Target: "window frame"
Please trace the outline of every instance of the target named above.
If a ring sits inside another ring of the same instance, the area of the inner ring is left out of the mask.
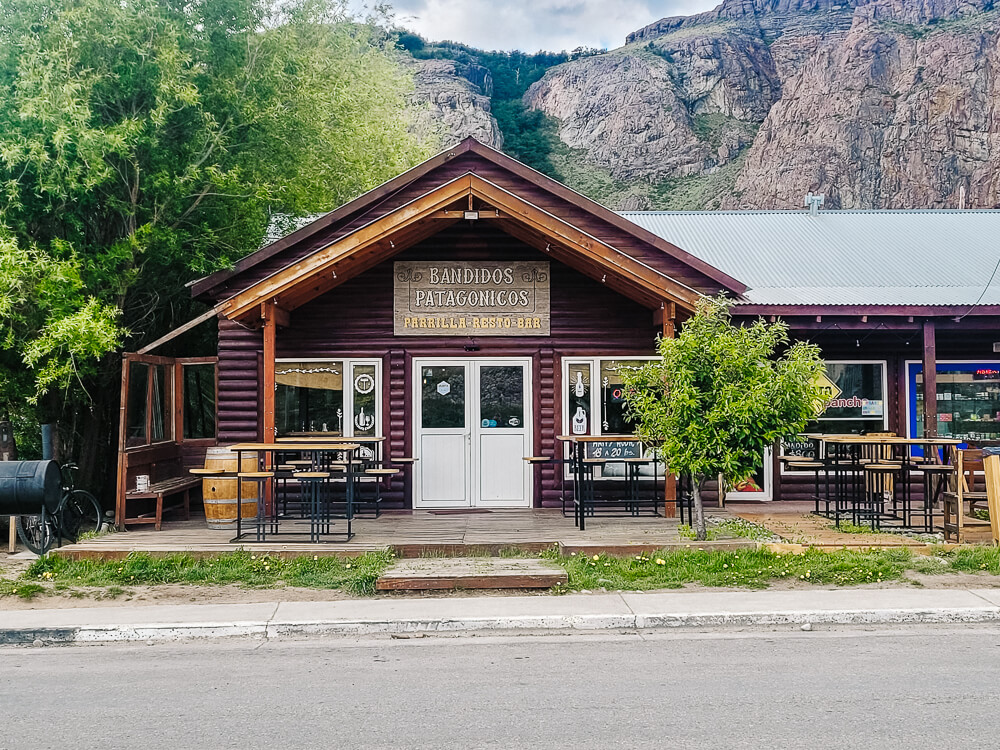
[[[275,370],[282,364],[295,363],[317,364],[342,362],[344,383],[343,396],[344,400],[343,409],[345,417],[342,438],[355,437],[354,413],[355,375],[355,366],[374,366],[375,388],[375,421],[373,437],[384,437],[383,422],[384,395],[383,390],[383,358],[362,357],[284,357],[275,359]]]
[[[889,426],[888,360],[882,359],[830,359],[824,360],[824,364],[841,365],[867,365],[878,364],[882,366],[882,378],[883,412],[880,424],[874,419],[870,419],[874,427],[877,423],[881,431],[887,431]],[[853,422],[860,420],[854,417],[832,417],[826,418],[818,417],[814,420],[818,423],[827,422]],[[783,463],[779,472],[781,477],[795,472],[789,470]],[[781,455],[785,455],[785,444],[782,440]]]
[[[905,400],[906,406],[906,437],[923,437],[911,434],[916,431],[917,420],[916,403],[917,390],[915,386],[915,372],[911,383],[911,365],[919,365],[922,373],[923,364],[922,360],[909,359],[904,361]],[[979,358],[969,358],[965,359],[935,359],[935,371],[939,370],[940,365],[956,364],[961,365],[995,365],[1000,369],[1000,358],[991,359]],[[914,455],[922,455],[922,448],[914,446]],[[961,445],[966,446],[967,442]]]
[[[648,362],[660,360],[660,355],[607,355],[585,356],[566,355],[561,357],[561,378],[558,397],[560,403],[562,435],[570,435],[569,393],[570,381],[569,373],[571,365],[589,365],[591,374],[590,393],[590,423],[586,434],[590,436],[601,436],[605,434],[603,430],[603,417],[599,395],[600,389],[593,386],[596,377],[599,385],[602,363],[612,361],[631,361]],[[571,479],[573,474],[568,462],[564,467],[564,479]],[[571,446],[565,442],[563,449],[563,457],[568,459]],[[624,481],[624,477],[612,476],[604,479]]]
[[[594,387],[594,378],[600,379],[601,368],[602,362],[617,361],[635,361],[648,362],[662,359],[657,355],[624,355],[620,356],[565,356],[561,358],[562,376],[559,396],[562,415],[562,435],[570,435],[570,421],[568,396],[569,368],[574,364],[586,364],[590,366],[591,375],[590,392],[590,408],[591,420],[586,434],[592,436],[599,436],[604,435],[599,389]],[[594,431],[595,423],[599,431]],[[599,417],[595,421],[595,414]]]

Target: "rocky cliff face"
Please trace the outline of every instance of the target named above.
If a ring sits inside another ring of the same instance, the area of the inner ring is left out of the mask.
[[[424,136],[437,136],[443,149],[470,136],[499,150],[502,146],[503,139],[496,120],[491,113],[492,77],[489,70],[479,65],[463,64],[450,60],[431,59],[427,60],[413,60],[410,64],[413,71],[415,89],[412,100],[416,107],[415,131]]]
[[[955,206],[964,187],[968,206],[991,207],[1000,203],[1000,119],[996,115],[1000,94],[1000,10],[993,10],[993,0],[726,0],[714,11],[686,18],[665,18],[630,35],[624,48],[554,67],[524,95],[525,105],[554,117],[560,138],[586,164],[636,188],[614,199],[637,207],[708,208],[799,208],[807,191],[826,193],[828,206],[848,208]]]

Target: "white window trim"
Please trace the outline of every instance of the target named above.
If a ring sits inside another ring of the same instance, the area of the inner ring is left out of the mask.
[[[561,369],[562,375],[559,398],[562,415],[562,435],[570,435],[570,419],[567,396],[569,384],[569,368],[573,365],[589,365],[591,374],[590,393],[590,422],[586,435],[597,436],[603,435],[603,421],[601,417],[600,388],[595,387],[595,378],[598,381],[596,385],[600,386],[601,363],[605,361],[634,361],[647,362],[661,360],[659,355],[577,356],[567,355],[561,358]],[[571,467],[567,464],[564,468],[564,479],[572,479]],[[568,456],[569,444],[563,446],[564,457]],[[616,479],[624,481],[624,477],[606,477],[606,479]]]
[[[275,359],[275,365],[286,363],[332,363],[339,362],[343,363],[344,395],[344,410],[343,437],[354,437],[354,367],[359,366],[374,366],[375,372],[375,437],[383,437],[383,402],[382,359],[376,358],[326,357],[322,358],[293,357]]]

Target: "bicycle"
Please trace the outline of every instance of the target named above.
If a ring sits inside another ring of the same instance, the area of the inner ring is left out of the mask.
[[[58,538],[61,546],[62,538],[74,542],[85,532],[99,532],[103,523],[103,510],[95,497],[87,491],[75,488],[74,484],[73,473],[78,467],[71,462],[60,467],[62,478],[62,496],[54,511],[49,513],[44,509],[39,516],[19,516],[16,521],[16,531],[23,544],[34,553],[44,555],[52,545],[54,539]]]

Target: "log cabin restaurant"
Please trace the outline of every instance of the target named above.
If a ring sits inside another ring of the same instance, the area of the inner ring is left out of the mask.
[[[202,464],[208,447],[291,436],[383,437],[383,455],[415,457],[411,471],[393,478],[385,497],[387,509],[525,508],[560,504],[566,468],[556,463],[529,464],[523,458],[564,456],[561,435],[618,435],[632,432],[622,406],[619,369],[654,356],[657,337],[675,335],[701,295],[727,294],[735,300],[734,319],[783,318],[796,336],[821,346],[835,397],[815,425],[816,432],[891,432],[906,436],[951,435],[976,443],[1000,440],[1000,279],[993,279],[1000,256],[1000,210],[691,212],[613,212],[500,153],[469,139],[248,256],[233,267],[191,283],[193,297],[213,306],[207,313],[124,360],[117,516],[119,524],[149,520],[135,490],[135,477],[146,473],[155,482]],[[218,323],[218,357],[191,359],[156,356],[157,346],[213,317]],[[740,500],[795,499],[805,479],[784,474],[770,454],[755,481],[739,490]],[[672,513],[668,483],[665,512]]]

